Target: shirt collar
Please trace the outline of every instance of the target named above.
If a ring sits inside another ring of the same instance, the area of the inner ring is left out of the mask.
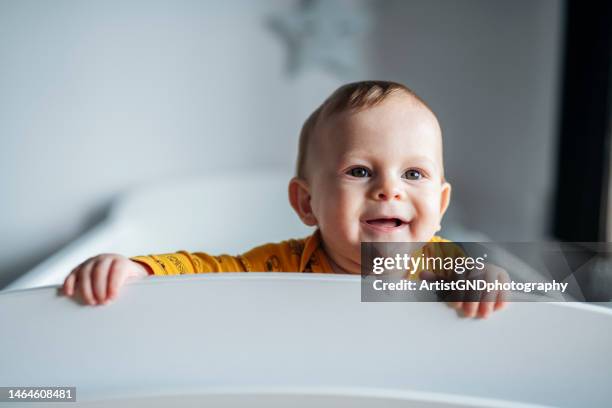
[[[327,273],[334,273],[326,254],[321,245],[321,234],[318,228],[311,236],[307,238],[304,247],[304,249],[301,256],[299,268],[299,272],[304,272],[308,264],[313,257],[317,257],[318,264],[320,269],[312,272]]]

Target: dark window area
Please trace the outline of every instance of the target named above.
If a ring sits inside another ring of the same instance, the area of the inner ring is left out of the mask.
[[[612,91],[612,2],[585,2],[567,0],[565,15],[565,38],[563,68],[562,97],[560,109],[558,159],[556,190],[554,205],[553,234],[563,241],[605,241],[607,237],[610,155],[610,136],[612,117],[611,95]]]

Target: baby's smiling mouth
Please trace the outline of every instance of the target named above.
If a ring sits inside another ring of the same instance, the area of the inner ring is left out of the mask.
[[[380,217],[378,218],[374,218],[366,219],[362,222],[369,227],[369,229],[382,232],[387,232],[402,229],[410,224],[404,219],[393,217]]]
[[[367,221],[365,222],[371,225],[385,227],[389,228],[398,227],[402,225],[403,221],[397,218],[381,218],[377,219],[365,220]]]

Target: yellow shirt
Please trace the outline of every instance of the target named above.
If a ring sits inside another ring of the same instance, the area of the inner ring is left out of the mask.
[[[298,239],[292,239],[278,243],[270,243],[259,246],[241,255],[234,256],[226,255],[213,256],[200,252],[191,253],[184,251],[168,254],[141,256],[137,256],[130,259],[148,265],[154,275],[173,275],[218,272],[299,272],[334,273],[327,255],[321,245],[320,231],[318,230],[308,238]],[[435,235],[429,242],[450,242]]]

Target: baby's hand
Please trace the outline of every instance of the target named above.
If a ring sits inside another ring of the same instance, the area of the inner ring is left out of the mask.
[[[72,296],[76,293],[79,293],[84,301],[90,305],[101,304],[105,304],[115,299],[119,292],[119,290],[128,279],[137,279],[149,276],[146,267],[121,255],[115,254],[102,254],[88,259],[72,270],[65,280],[63,287],[63,293],[67,296]]]
[[[502,309],[506,304],[506,294],[502,291],[479,292],[472,290],[447,292],[449,298],[454,300],[448,302],[449,306],[457,310],[462,312],[465,317],[475,317],[486,318],[494,311]],[[494,282],[497,280],[503,283],[510,282],[509,276],[506,270],[494,264],[485,264],[484,270],[476,273],[468,273],[464,276],[452,274],[460,279],[472,280],[477,279],[483,279],[487,282]],[[421,279],[430,281],[445,280],[429,271],[423,271],[421,274]]]

